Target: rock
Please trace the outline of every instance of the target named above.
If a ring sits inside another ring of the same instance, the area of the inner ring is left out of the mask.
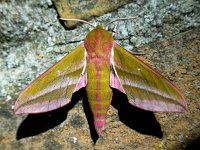
[[[58,13],[60,17],[61,18],[65,18],[72,19],[70,18],[77,19],[83,19],[87,20],[92,17],[97,16],[99,16],[114,10],[118,8],[119,7],[121,7],[126,4],[131,2],[131,0],[109,0],[111,1],[105,0],[81,0],[83,1],[77,0],[72,0],[74,1],[68,0],[53,0],[53,2]],[[65,21],[64,23],[67,28],[72,28],[76,26],[79,22],[73,21]]]

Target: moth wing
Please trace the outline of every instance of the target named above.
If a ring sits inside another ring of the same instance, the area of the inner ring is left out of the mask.
[[[131,53],[120,46],[115,42],[112,51],[111,61],[113,69],[110,76],[110,86],[119,90],[127,95],[130,104],[143,109],[150,111],[183,112],[187,110],[187,105],[183,95],[172,83],[146,64],[140,60]]]
[[[71,100],[72,94],[76,91],[83,87],[85,87],[87,82],[86,77],[86,73],[84,73],[86,62],[85,49],[83,44],[81,44],[66,56],[65,56],[59,61],[38,77],[23,90],[20,94],[15,104],[14,110],[16,114],[27,113],[37,113],[50,111],[61,107],[68,104]]]

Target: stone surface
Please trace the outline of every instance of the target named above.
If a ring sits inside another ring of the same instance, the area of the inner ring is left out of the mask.
[[[107,22],[113,18],[134,16],[140,14],[138,18],[134,20],[123,21],[112,24],[109,28],[113,28],[116,24],[115,38],[121,45],[128,49],[138,52],[145,52],[145,56],[140,56],[140,58],[154,67],[171,80],[182,90],[186,97],[188,104],[188,112],[183,114],[173,113],[152,113],[143,111],[135,108],[122,101],[127,99],[121,94],[114,91],[113,104],[108,113],[106,128],[103,132],[101,137],[97,140],[91,121],[91,117],[87,106],[86,99],[78,101],[85,92],[81,91],[74,97],[75,101],[70,105],[55,111],[43,114],[33,115],[14,115],[12,108],[15,101],[19,93],[27,84],[70,50],[81,42],[88,31],[88,25],[82,25],[78,26],[73,30],[65,30],[59,22],[57,14],[52,2],[48,0],[30,1],[22,1],[0,1],[0,101],[0,149],[8,150],[13,149],[123,149],[173,149],[177,150],[190,149],[200,142],[200,105],[199,101],[200,93],[200,66],[199,62],[200,54],[200,11],[199,13],[200,6],[199,1],[191,0],[183,0],[173,1],[169,0],[161,1],[145,1],[139,0],[124,6],[124,7],[112,12],[91,20],[91,23],[99,22],[103,23]]]
[[[95,16],[99,16],[111,11],[119,7],[131,2],[131,0],[90,0],[53,0],[53,2],[58,13],[60,18],[71,18],[88,20],[90,18]],[[78,22],[72,21],[65,21],[64,23],[67,28],[71,28],[76,26]]]

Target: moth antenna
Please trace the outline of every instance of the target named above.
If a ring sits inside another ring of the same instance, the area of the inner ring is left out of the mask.
[[[87,21],[80,19],[75,19],[63,18],[59,18],[60,20],[69,21],[76,21],[85,23],[95,28],[95,26]]]
[[[123,20],[134,19],[138,17],[139,16],[133,16],[135,17],[122,18],[118,18],[111,21],[106,24],[105,27],[105,28],[109,27],[107,26],[111,24],[114,22]]]

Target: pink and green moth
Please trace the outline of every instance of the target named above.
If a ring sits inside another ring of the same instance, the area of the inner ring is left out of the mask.
[[[183,112],[187,110],[187,106],[183,94],[168,80],[156,71],[143,62],[131,53],[119,45],[113,38],[112,34],[102,26],[98,25],[86,35],[84,41],[71,52],[38,77],[21,92],[15,104],[14,110],[16,114],[30,113],[38,113],[47,112],[65,106],[71,102],[72,94],[82,88],[86,88],[88,102],[93,116],[94,126],[99,136],[101,134],[106,122],[106,115],[112,100],[112,89],[116,89],[127,95],[128,101],[130,104],[137,107],[148,111],[159,112]]]

